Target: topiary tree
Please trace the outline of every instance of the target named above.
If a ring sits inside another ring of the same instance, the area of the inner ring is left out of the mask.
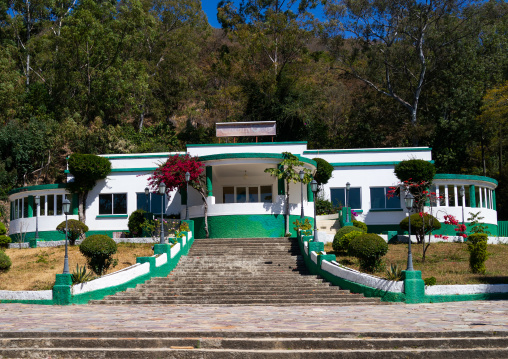
[[[411,221],[411,233],[415,234],[417,239],[417,243],[423,243],[425,235],[433,231],[441,228],[441,223],[433,216],[429,214],[420,212],[410,215]],[[402,230],[409,231],[409,217],[405,217],[399,224]]]
[[[8,248],[9,245],[12,241],[10,237],[6,235],[0,235],[0,248]]]
[[[12,262],[8,255],[4,252],[0,250],[0,272],[9,270],[12,264]]]
[[[414,197],[414,207],[417,212],[422,212],[427,198],[427,189],[431,185],[436,172],[435,166],[430,162],[419,159],[408,160],[402,161],[395,166],[394,173],[401,182],[398,187],[396,195],[404,195],[400,192],[401,187],[405,187],[405,190],[409,190]]]
[[[285,234],[289,234],[289,187],[291,182],[296,183],[300,182],[299,172],[298,168],[301,168],[305,174],[303,181],[304,185],[308,183],[312,180],[311,173],[309,169],[304,168],[304,163],[298,159],[298,157],[289,152],[284,152],[282,153],[284,160],[280,162],[276,168],[266,168],[264,172],[283,180],[286,184],[285,215]]]
[[[89,229],[85,224],[79,221],[74,219],[67,220],[68,238],[70,245],[75,245],[76,240],[86,233]],[[65,235],[66,225],[66,221],[62,221],[56,228],[56,230]]]
[[[74,179],[68,183],[68,188],[71,193],[78,194],[79,201],[78,206],[79,219],[82,223],[86,223],[86,201],[89,191],[93,189],[96,184],[99,180],[105,179],[111,170],[111,162],[106,158],[89,154],[72,154],[69,158],[68,164],[69,168],[69,172],[73,175]]]
[[[482,233],[474,233],[469,235],[467,242],[468,251],[470,252],[469,265],[472,273],[479,274],[485,274],[486,270],[485,266],[485,262],[490,254],[487,251],[488,234]]]
[[[316,171],[314,175],[314,178],[320,187],[324,184],[328,183],[328,180],[331,178],[334,168],[330,163],[325,160],[321,158],[314,158],[313,160],[317,163],[317,167]]]
[[[0,221],[0,235],[5,235],[7,233],[6,226],[2,223]]]
[[[142,226],[145,221],[145,219],[144,214],[147,212],[142,209],[135,210],[137,211],[132,212],[130,216],[129,215],[128,224],[129,232],[131,236],[139,236],[142,234],[143,230]]]
[[[387,253],[388,249],[388,245],[379,235],[372,233],[364,233],[353,238],[350,243],[348,253],[353,256],[359,259],[360,265],[360,269],[369,272],[374,272],[381,267],[381,257]]]
[[[347,236],[348,234],[353,233],[361,234],[366,233],[362,229],[357,227],[351,226],[347,226],[339,229],[335,235],[332,243],[332,247],[335,252],[341,253],[347,252],[349,245],[350,240],[355,236]]]
[[[105,235],[91,235],[82,242],[79,247],[80,252],[85,256],[89,268],[95,273],[100,276],[106,273],[111,266],[116,266],[116,261],[112,257],[117,251],[117,244],[109,237]]]

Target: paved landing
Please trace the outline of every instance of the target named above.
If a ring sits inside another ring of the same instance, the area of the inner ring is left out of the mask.
[[[508,301],[478,301],[468,302],[405,305],[399,304],[383,306],[345,306],[315,307],[301,306],[297,307],[245,306],[234,307],[164,306],[138,306],[132,305],[94,306],[90,305],[54,306],[15,304],[0,304],[0,331],[159,331],[174,332],[233,331],[264,332],[287,331],[388,332],[431,332],[454,331],[508,331]]]

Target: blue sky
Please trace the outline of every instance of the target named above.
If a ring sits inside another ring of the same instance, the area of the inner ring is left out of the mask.
[[[218,4],[220,0],[202,0],[202,7],[207,16],[209,24],[214,27],[216,28],[220,28],[220,25],[217,20],[217,4]],[[322,15],[322,10],[318,10],[316,11],[312,11],[315,15],[319,16]]]

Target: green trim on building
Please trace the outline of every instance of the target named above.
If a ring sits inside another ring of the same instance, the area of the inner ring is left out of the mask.
[[[350,162],[330,163],[330,164],[335,167],[351,167],[372,166],[394,166],[400,163],[402,161],[381,161],[377,162]],[[434,161],[433,161],[429,161],[427,162],[434,163]]]
[[[437,174],[434,176],[434,180],[439,179],[460,180],[469,180],[482,181],[492,183],[496,185],[498,185],[498,181],[492,178],[487,177],[483,176],[474,175],[452,174]]]
[[[67,184],[59,183],[61,184],[54,184],[40,185],[23,187],[15,189],[12,190],[8,192],[8,196],[16,193],[25,192],[54,189],[65,189],[67,186]]]
[[[128,215],[126,214],[113,214],[109,215],[97,215],[96,218],[100,219],[104,218],[108,218],[123,219],[128,218]]]
[[[207,193],[207,197],[212,197],[213,195],[213,170],[212,166],[206,166],[206,181]]]
[[[208,226],[210,238],[271,238],[284,236],[285,223],[283,214],[277,215],[268,214],[264,215],[240,215],[218,216],[208,216]],[[195,221],[195,238],[205,238],[204,223],[204,218],[201,217],[192,219]],[[300,220],[300,215],[291,215],[289,228],[293,236],[297,236],[293,228],[293,224],[297,219]],[[313,226],[313,218],[309,217],[304,218],[308,218]]]
[[[79,198],[78,194],[74,193],[73,195],[72,193],[71,206],[71,211],[72,215],[79,215]]]
[[[328,150],[307,150],[302,153],[306,154],[323,154],[346,153],[362,153],[393,152],[420,152],[425,151],[427,152],[432,150],[432,148],[426,147],[409,147],[405,148],[391,148],[369,149],[350,149],[332,150],[334,149]]]
[[[272,159],[283,160],[284,158],[283,154],[273,153],[225,153],[227,154],[222,154],[208,155],[199,157],[199,161],[204,161],[220,160],[229,159],[242,159],[257,158],[264,159],[268,158]],[[305,157],[297,156],[300,161],[311,165],[317,168],[317,163],[314,161]]]
[[[280,195],[285,195],[285,183],[284,179],[280,178],[277,181],[277,193],[280,197]],[[283,171],[284,170],[283,165],[278,164],[278,170],[281,171]]]
[[[382,209],[370,209],[369,212],[400,212],[404,210],[401,208],[384,208]]]
[[[287,142],[269,142],[247,143],[236,143],[204,144],[190,144],[186,145],[187,148],[206,147],[218,147],[239,146],[265,146],[278,145],[299,144],[307,144],[307,141],[291,141]]]
[[[99,157],[101,157],[109,159],[132,159],[153,158],[167,158],[167,157],[179,154],[185,155],[185,152],[177,152],[175,153],[171,153],[151,154],[147,154],[129,155],[125,156],[117,155],[103,155]]]
[[[497,212],[496,196],[495,191],[492,191],[492,196],[493,206],[493,210],[496,210]]]

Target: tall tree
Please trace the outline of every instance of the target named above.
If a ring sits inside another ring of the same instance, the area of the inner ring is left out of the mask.
[[[467,35],[474,29],[473,21],[478,13],[469,0],[428,0],[424,1],[398,0],[367,1],[359,0],[333,0],[326,3],[327,29],[326,35],[329,41],[330,48],[335,55],[341,68],[365,83],[374,90],[395,100],[407,110],[413,130],[413,144],[418,145],[417,131],[419,103],[429,74],[440,60],[438,52]]]

